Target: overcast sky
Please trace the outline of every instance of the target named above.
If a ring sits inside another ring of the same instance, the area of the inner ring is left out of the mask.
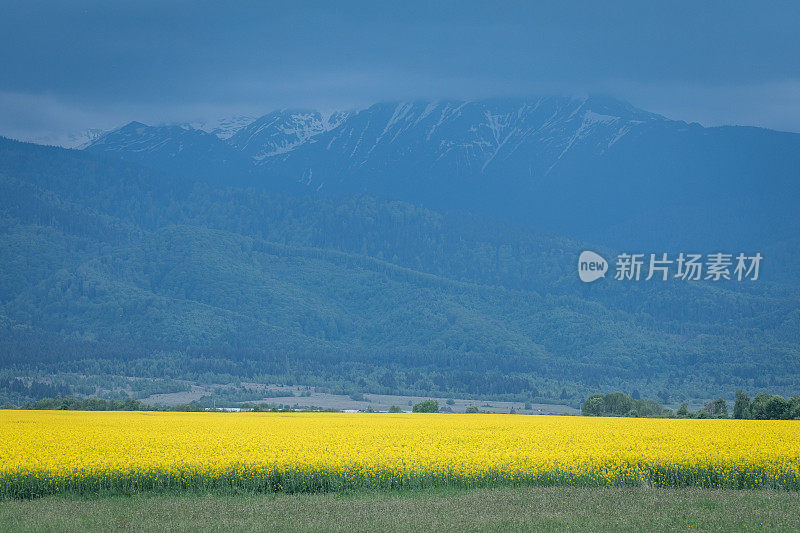
[[[90,128],[108,129],[132,120],[154,123],[207,119],[241,113],[258,115],[280,107],[351,108],[388,100],[601,93],[625,99],[638,106],[674,118],[710,125],[747,124],[800,132],[800,2],[658,2],[531,2],[347,1],[235,3],[152,1],[44,2],[0,0],[0,134],[16,138],[65,144],[72,135]]]

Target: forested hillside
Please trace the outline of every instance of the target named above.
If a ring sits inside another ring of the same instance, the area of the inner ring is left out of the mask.
[[[178,378],[206,381],[234,378],[323,385],[361,392],[482,395],[577,403],[591,393],[613,389],[634,390],[668,401],[730,394],[739,387],[789,394],[800,386],[800,292],[786,272],[760,283],[580,283],[574,271],[578,253],[586,247],[610,254],[614,251],[521,225],[458,212],[437,212],[411,204],[367,196],[291,196],[259,188],[239,188],[220,179],[210,184],[125,162],[108,156],[1,140],[0,149],[0,376],[49,376],[72,373]]]

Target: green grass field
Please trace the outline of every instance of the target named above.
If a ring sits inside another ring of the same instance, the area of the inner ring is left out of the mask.
[[[133,496],[99,496],[92,498],[53,496],[30,500],[9,500],[0,502],[0,531],[109,531],[124,530],[147,531],[370,531],[610,531],[672,530],[749,531],[800,531],[800,493],[777,491],[617,488],[527,487],[465,490],[378,491],[331,494],[165,494],[144,494]]]

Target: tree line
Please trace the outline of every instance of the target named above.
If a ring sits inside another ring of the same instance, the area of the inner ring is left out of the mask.
[[[700,409],[694,412],[690,410],[684,401],[676,413],[653,400],[635,399],[622,392],[593,395],[586,399],[582,406],[582,415],[588,416],[658,417],[669,418],[730,418],[727,402],[722,398],[718,398],[706,404]],[[734,419],[775,420],[800,420],[800,394],[787,399],[781,396],[761,393],[752,399],[742,390],[738,390],[735,395],[735,401],[732,415]]]
[[[755,396],[752,401],[744,391],[738,390],[736,395],[733,413],[733,417],[739,419],[773,420],[790,419],[800,419],[800,395],[795,395],[788,399],[778,395],[772,395],[765,393],[761,393]]]
[[[123,400],[109,400],[93,397],[80,399],[72,396],[62,397],[45,398],[32,402],[27,402],[17,405],[9,402],[2,405],[0,409],[49,410],[107,411],[176,411],[187,412],[204,411],[204,406],[197,402],[193,402],[167,407],[152,405],[130,398]]]

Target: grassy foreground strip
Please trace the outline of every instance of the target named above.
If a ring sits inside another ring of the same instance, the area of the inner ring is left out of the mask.
[[[800,531],[800,493],[766,490],[604,488],[588,487],[518,487],[485,489],[436,489],[395,492],[381,491],[315,494],[240,494],[190,493],[159,495],[105,496],[88,499],[66,496],[51,496],[34,500],[15,500],[0,502],[0,531],[202,531],[207,530],[230,531],[459,531],[654,531],[698,529],[709,531]]]

